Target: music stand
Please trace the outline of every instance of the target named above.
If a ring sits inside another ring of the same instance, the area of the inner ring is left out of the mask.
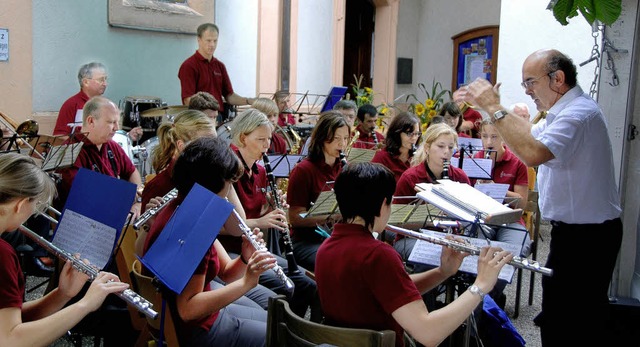
[[[296,164],[300,162],[305,156],[304,155],[286,154],[278,154],[276,155],[268,155],[269,161],[271,163],[272,171],[274,177],[279,178],[288,178],[292,169],[294,168]]]
[[[333,86],[330,90],[324,103],[321,109],[321,113],[332,109],[335,104],[343,98],[348,88],[344,86]]]
[[[44,160],[41,167],[45,171],[56,171],[57,169],[61,169],[72,166],[75,162],[80,152],[84,142],[80,141],[74,142],[74,136],[78,134],[71,133],[70,135],[50,136],[52,137],[47,136],[47,141],[39,144],[46,148],[46,152],[43,152],[44,156]],[[34,147],[38,146],[37,142]],[[68,137],[68,141],[64,139]],[[84,137],[86,135],[81,133]]]
[[[303,217],[304,218],[311,216],[328,215],[335,213],[339,213],[338,206],[334,190],[328,190],[326,191],[322,191],[311,208],[307,211]]]
[[[374,156],[375,156],[376,150],[360,148],[351,148],[348,154],[347,161],[350,163],[356,163],[371,162]]]

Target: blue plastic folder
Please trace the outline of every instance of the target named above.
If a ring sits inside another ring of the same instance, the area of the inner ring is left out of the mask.
[[[195,184],[180,206],[176,210],[159,236],[140,261],[168,288],[178,294],[182,292],[207,251],[211,246],[233,209],[233,205],[200,185]]]
[[[342,99],[347,91],[348,88],[343,86],[335,86],[333,87],[332,87],[327,96],[327,98],[321,109],[321,113],[332,109],[335,104]]]

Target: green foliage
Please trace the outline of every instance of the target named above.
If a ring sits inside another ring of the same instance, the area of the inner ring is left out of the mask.
[[[590,25],[592,25],[596,19],[597,20],[607,25],[613,24],[619,17],[621,13],[621,0],[557,0],[554,5],[552,1],[554,18],[563,25],[568,25],[568,19],[576,17],[580,12]]]

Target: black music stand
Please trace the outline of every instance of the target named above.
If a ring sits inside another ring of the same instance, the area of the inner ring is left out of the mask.
[[[295,165],[304,159],[305,155],[289,154],[274,154],[272,155],[268,155],[269,161],[271,164],[272,172],[275,178],[288,178]]]

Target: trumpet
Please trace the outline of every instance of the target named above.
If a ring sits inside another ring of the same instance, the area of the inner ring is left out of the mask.
[[[85,263],[68,252],[61,249],[45,239],[25,226],[21,225],[18,229],[26,236],[28,237],[50,253],[63,260],[71,262],[73,267],[79,271],[89,276],[89,281],[93,281],[98,276],[98,270],[92,266]],[[129,304],[133,306],[150,318],[156,319],[158,314],[153,308],[153,304],[129,288],[123,291],[115,294]]]
[[[255,250],[262,250],[266,251],[266,247],[258,242],[255,236],[235,209],[234,208],[232,212],[235,217],[238,223],[240,229],[251,244]],[[275,273],[278,278],[284,285],[287,291],[292,293],[295,287],[293,281],[287,277],[282,268],[276,263],[272,269]]]
[[[395,233],[436,244],[448,247],[458,251],[461,251],[469,253],[473,255],[479,255],[481,250],[476,246],[449,239],[433,236],[390,225],[386,225],[385,230]],[[509,264],[515,267],[540,273],[546,276],[553,276],[553,270],[542,266],[537,261],[517,256],[514,256],[508,264]]]
[[[177,197],[178,193],[178,189],[174,188],[162,197],[162,203],[155,207],[147,210],[138,218],[134,221],[133,226],[135,230],[139,230],[142,225],[143,225],[150,219],[155,215],[162,209],[172,200]]]

